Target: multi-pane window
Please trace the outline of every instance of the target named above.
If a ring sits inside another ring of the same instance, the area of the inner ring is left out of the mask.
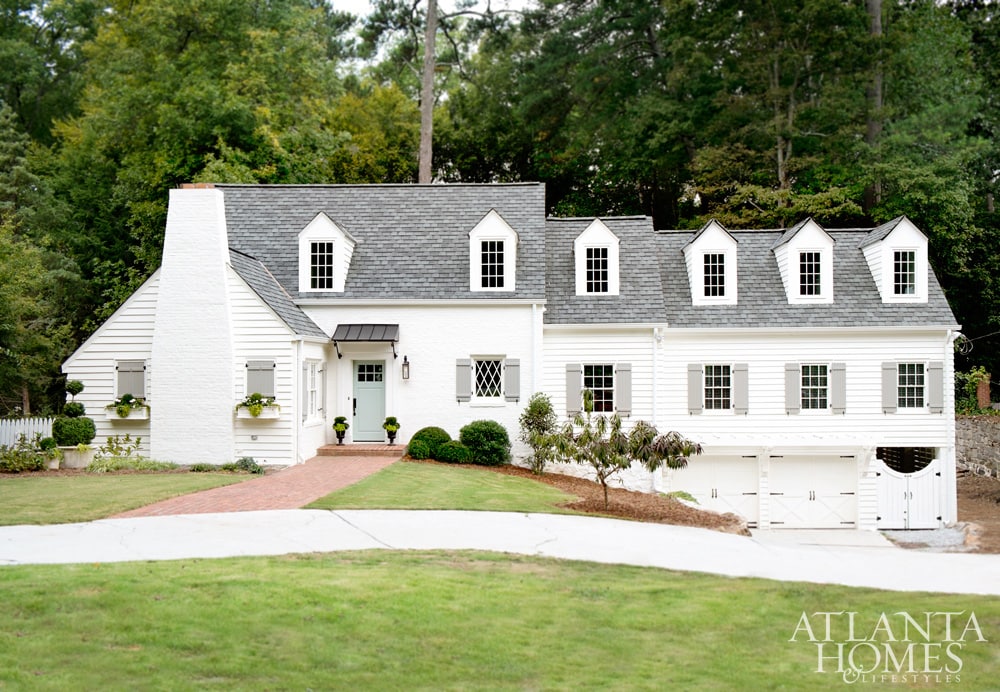
[[[608,247],[587,247],[586,252],[586,287],[587,293],[607,293],[609,289],[609,276]]]
[[[916,291],[916,255],[915,251],[894,251],[893,272],[893,285],[894,295],[913,295]]]
[[[897,408],[923,408],[925,403],[924,391],[925,387],[925,373],[924,364],[920,363],[898,363]]]
[[[383,382],[383,363],[359,363],[357,366],[357,382]]]
[[[828,365],[801,365],[801,409],[828,409]]]
[[[731,366],[727,365],[706,365],[704,369],[704,409],[709,410],[727,410],[731,408],[732,383]]]
[[[334,289],[334,243],[330,241],[315,241],[310,243],[310,288],[315,289]]]
[[[800,295],[807,296],[817,296],[821,294],[821,252],[799,252]]]
[[[607,364],[605,365],[583,365],[583,387],[593,393],[594,413],[614,412],[614,365]]]
[[[315,362],[308,362],[307,382],[308,404],[308,415],[313,418],[318,414],[319,406],[319,389],[318,385],[319,381],[318,373],[319,369],[319,364]]]
[[[504,288],[504,240],[483,240],[481,244],[481,287],[486,288]]]
[[[725,296],[725,255],[721,253],[704,253],[704,295],[707,297],[721,297]]]
[[[475,359],[474,364],[474,396],[479,397],[500,397],[502,393],[502,371],[503,361],[499,359]]]

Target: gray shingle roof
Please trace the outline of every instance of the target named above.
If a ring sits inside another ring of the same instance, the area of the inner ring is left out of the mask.
[[[237,273],[250,287],[278,316],[297,336],[328,337],[292,300],[267,269],[258,260],[236,251],[230,250],[230,264]]]
[[[547,302],[544,321],[549,324],[622,323],[666,323],[666,315],[658,270],[654,259],[657,255],[657,237],[649,217],[621,217],[600,219],[620,239],[620,291],[618,296],[577,296],[575,286],[574,241],[594,220],[590,218],[563,219],[549,218],[546,224],[546,240],[547,256],[546,288]]]
[[[834,300],[832,304],[792,305],[788,303],[772,248],[787,231],[729,231],[738,241],[738,305],[708,306],[692,306],[690,287],[682,250],[691,232],[667,231],[658,233],[660,262],[664,300],[670,326],[681,328],[759,328],[909,326],[925,325],[956,326],[956,321],[932,270],[928,269],[928,302],[924,304],[884,304],[859,245],[872,229],[846,230],[825,229],[834,239]]]
[[[858,247],[864,248],[882,240],[901,222],[904,217],[900,216],[871,230],[861,242]]]
[[[518,298],[543,299],[545,294],[545,192],[542,183],[518,184],[450,185],[330,185],[302,186],[216,185],[224,192],[229,243],[234,248],[260,260],[293,298],[420,299],[476,299],[485,300]],[[319,212],[323,212],[357,240],[344,292],[298,294],[298,235]],[[493,208],[519,235],[516,291],[469,293],[469,232]]]

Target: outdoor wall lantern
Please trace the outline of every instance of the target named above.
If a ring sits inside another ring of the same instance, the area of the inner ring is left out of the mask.
[[[404,354],[404,359],[402,365],[401,364],[402,378],[404,380],[408,380],[410,376],[410,365],[408,361],[408,357]]]

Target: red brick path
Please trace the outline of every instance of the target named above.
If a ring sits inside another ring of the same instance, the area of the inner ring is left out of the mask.
[[[399,458],[398,450],[394,456],[356,456],[316,457],[304,463],[243,482],[173,498],[115,515],[118,518],[207,513],[299,508],[329,493],[352,484],[384,468]]]

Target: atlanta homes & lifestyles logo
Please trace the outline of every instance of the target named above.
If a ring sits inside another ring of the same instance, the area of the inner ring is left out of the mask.
[[[816,673],[835,673],[840,675],[845,683],[928,684],[961,682],[963,650],[972,642],[987,642],[974,612],[924,612],[913,615],[904,611],[880,614],[873,618],[851,611],[830,611],[826,612],[802,613],[789,641],[815,645],[817,654]]]

